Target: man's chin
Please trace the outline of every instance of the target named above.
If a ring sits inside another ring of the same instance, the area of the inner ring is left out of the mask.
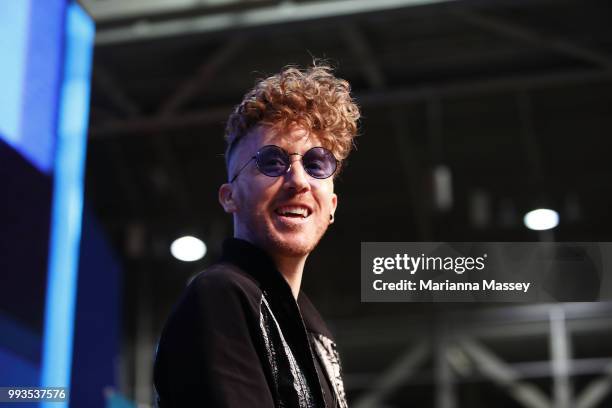
[[[280,255],[291,257],[296,257],[307,256],[315,247],[317,242],[312,239],[308,240],[298,236],[287,236],[283,233],[270,237],[271,250]]]

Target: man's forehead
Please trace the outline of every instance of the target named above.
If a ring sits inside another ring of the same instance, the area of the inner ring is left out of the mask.
[[[262,127],[259,131],[259,136],[258,141],[261,146],[271,144],[277,145],[284,148],[294,147],[295,148],[308,148],[320,145],[319,137],[313,132],[300,127],[294,127],[286,129],[279,129],[266,127]]]

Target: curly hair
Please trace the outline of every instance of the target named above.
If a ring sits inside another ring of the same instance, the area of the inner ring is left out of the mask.
[[[350,93],[350,86],[348,81],[334,77],[330,66],[316,65],[304,70],[291,66],[285,67],[280,73],[258,81],[254,88],[247,93],[240,104],[235,107],[227,122],[225,133],[227,145],[225,155],[227,167],[233,150],[244,137],[255,127],[266,126],[278,131],[286,131],[295,126],[303,128],[313,133],[320,139],[322,146],[328,149],[341,161],[347,158],[353,146],[353,140],[357,133],[357,122],[360,117],[360,111]]]

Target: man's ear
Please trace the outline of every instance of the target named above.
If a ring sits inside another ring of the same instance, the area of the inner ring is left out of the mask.
[[[218,193],[218,198],[221,205],[226,213],[233,213],[237,211],[237,207],[233,196],[234,192],[233,191],[233,185],[229,183],[225,183],[220,186]]]
[[[337,207],[338,202],[338,198],[336,194],[334,193],[331,198],[331,214],[332,216],[335,214]]]

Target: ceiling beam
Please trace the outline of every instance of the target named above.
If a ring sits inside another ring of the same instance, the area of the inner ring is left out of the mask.
[[[246,2],[243,0],[132,0],[128,1],[122,0],[80,0],[80,2],[95,20],[98,23],[129,19],[140,18],[155,15],[172,14],[193,12],[197,10],[201,10],[205,11],[218,9],[224,7],[249,6],[257,5],[257,3],[269,4],[270,0],[250,0]]]
[[[143,197],[140,187],[134,180],[134,170],[125,156],[124,148],[120,140],[115,140],[107,144],[104,151],[108,158],[109,167],[115,171],[117,184],[125,197],[128,208],[134,215],[142,211]],[[114,107],[120,114],[127,118],[132,118],[141,114],[141,109],[137,102],[132,99],[117,82],[114,74],[98,63],[96,63],[93,70],[92,81],[96,90],[107,97]],[[113,117],[117,117],[114,113]]]
[[[571,356],[572,352],[571,337],[566,323],[565,312],[562,306],[551,306],[550,315],[550,322],[549,345],[550,349],[553,386],[553,394],[554,406],[557,408],[569,408],[574,406],[573,399],[573,386],[571,376]]]
[[[513,368],[481,344],[475,340],[466,337],[459,342],[462,348],[471,359],[482,374],[496,384],[507,391],[512,397],[524,407],[529,408],[551,408],[552,405],[549,399],[540,389],[533,385],[521,381],[520,376]]]
[[[598,375],[603,374],[603,376],[594,380],[585,390],[589,389],[585,402],[588,397],[588,405],[575,405],[575,408],[596,408],[601,401],[612,389],[612,361],[608,358],[588,358],[571,360],[571,375]],[[551,374],[550,360],[543,361],[508,363],[508,367],[518,374],[517,380],[540,379],[549,379]],[[378,372],[353,372],[346,371],[344,376],[345,384],[349,390],[366,390],[380,377]],[[406,378],[403,384],[404,387],[430,385],[435,372],[431,369],[423,368],[417,373],[413,374],[410,378]],[[486,376],[474,371],[470,371],[454,377],[457,383],[466,384],[488,380]],[[345,351],[342,355],[350,358],[354,354],[350,351]],[[343,339],[342,344],[346,347],[347,339]]]
[[[505,77],[483,79],[438,85],[426,85],[367,92],[355,95],[358,102],[362,107],[370,107],[391,106],[426,100],[433,98],[440,98],[470,96],[490,93],[515,91],[517,89],[538,89],[563,86],[574,84],[601,82],[608,82],[612,80],[612,73],[599,71],[587,70],[549,74]],[[229,106],[218,106],[201,111],[165,116],[139,117],[102,123],[91,127],[89,132],[90,138],[95,139],[133,133],[143,134],[163,132],[172,129],[189,129],[218,123],[226,120],[233,107]]]
[[[231,111],[232,106],[223,106],[196,112],[183,113],[166,116],[157,115],[153,116],[129,118],[124,120],[118,120],[110,121],[96,125],[90,128],[89,135],[91,139],[101,139],[126,134],[137,134],[142,136],[154,133],[165,132],[169,130],[186,130],[221,122],[226,120]]]
[[[484,78],[471,81],[452,82],[442,85],[438,84],[399,88],[382,92],[371,92],[357,96],[359,103],[363,106],[387,106],[425,100],[434,98],[461,97],[503,92],[513,92],[519,89],[529,90],[565,86],[572,84],[599,82],[607,82],[612,80],[612,73],[604,72],[597,70],[583,70],[577,71],[553,73],[547,74],[520,75],[497,78]]]
[[[209,15],[191,16],[159,21],[145,21],[131,22],[126,25],[99,29],[96,34],[96,45],[103,45],[134,41],[149,40],[166,37],[194,34],[220,32],[236,29],[243,29],[287,23],[303,22],[313,20],[391,10],[442,3],[455,2],[453,0],[331,0],[327,1],[298,2],[282,1],[275,5],[270,5],[254,9],[231,11]],[[89,8],[92,15],[96,20],[96,10]]]
[[[419,238],[423,241],[433,241],[433,232],[434,230],[431,217],[427,209],[427,192],[423,180],[426,179],[424,172],[427,163],[423,163],[422,156],[418,155],[418,151],[414,146],[412,141],[413,137],[408,127],[407,121],[405,119],[405,113],[401,108],[392,109],[389,115],[389,120],[393,129],[392,132],[396,148],[390,150],[398,153],[401,168],[404,176],[403,180],[405,190],[410,193],[412,205],[413,219],[418,228]]]
[[[358,61],[361,69],[371,89],[384,89],[386,83],[384,75],[379,65],[372,49],[369,44],[367,39],[355,24],[350,22],[346,22],[341,25],[341,31],[343,38],[351,52]]]
[[[417,372],[420,367],[431,353],[430,347],[425,341],[421,341],[412,347],[404,351],[403,354],[394,359],[393,364],[377,377],[372,386],[364,395],[360,395],[359,399],[351,405],[357,408],[367,408],[380,407],[386,398],[390,395],[408,379]]]
[[[192,77],[185,80],[160,107],[158,116],[163,120],[172,116],[197,96],[212,81],[214,77],[242,48],[246,40],[241,36],[237,36],[221,46],[215,53],[203,62]],[[179,204],[183,213],[188,215],[191,219],[196,220],[196,225],[202,225],[192,199],[193,195],[181,170],[180,164],[176,157],[176,154],[169,139],[156,133],[153,137],[153,147],[162,161],[172,183]]]
[[[99,63],[95,63],[92,78],[93,85],[98,92],[105,95],[118,110],[125,116],[134,116],[140,114],[141,111],[138,105],[123,89],[117,82],[114,75]]]
[[[153,145],[160,159],[173,182],[172,187],[174,191],[182,213],[195,217],[188,190],[185,184],[176,158],[172,148],[167,138],[160,135],[153,135]],[[141,114],[142,110],[138,104],[129,97],[117,83],[112,74],[98,63],[94,69],[93,82],[97,89],[108,97],[111,101],[126,117],[125,121],[143,121]],[[111,166],[115,168],[119,178],[119,183],[133,212],[140,211],[143,195],[137,192],[138,187],[133,181],[134,171],[125,158],[124,151],[118,140],[112,142],[110,147],[112,155],[116,160],[110,160]],[[177,103],[181,103],[184,99],[178,99]],[[181,93],[178,97],[182,97]]]
[[[612,57],[606,53],[572,41],[567,39],[553,36],[544,35],[527,27],[496,17],[485,15],[465,9],[453,10],[452,14],[458,17],[462,20],[472,25],[503,36],[512,39],[517,40],[553,51],[559,54],[585,61],[594,65],[608,70],[612,69]]]
[[[536,188],[543,188],[545,178],[544,169],[546,168],[535,125],[534,116],[534,109],[532,99],[529,93],[520,90],[515,96],[516,100],[519,124],[520,124],[520,134],[530,172],[529,183]]]
[[[592,380],[583,390],[577,399],[576,404],[576,408],[596,408],[612,389],[612,363],[610,363],[604,368],[605,375],[599,378]]]
[[[207,85],[211,83],[216,74],[231,61],[231,60],[243,47],[246,42],[244,37],[237,36],[220,46],[214,53],[203,62],[192,77],[184,81],[178,88],[162,105],[160,112],[163,116],[167,116],[179,110],[202,91]]]

